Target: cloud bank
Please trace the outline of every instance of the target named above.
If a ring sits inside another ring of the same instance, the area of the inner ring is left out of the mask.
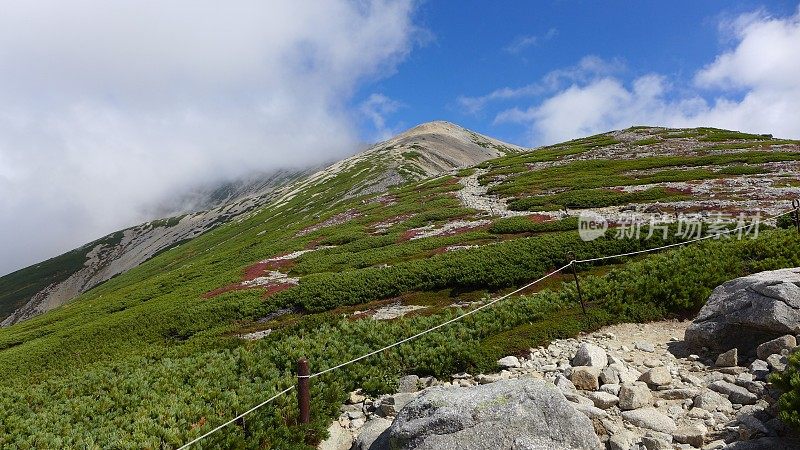
[[[585,59],[575,67],[551,73],[538,83],[517,89],[504,88],[482,97],[462,98],[459,102],[470,112],[478,111],[492,101],[544,94],[544,99],[532,106],[509,108],[498,113],[495,118],[496,123],[512,122],[522,124],[527,128],[529,145],[545,144],[634,125],[660,125],[680,127],[709,126],[760,133],[771,133],[779,137],[800,138],[800,12],[799,8],[797,13],[789,17],[775,18],[760,12],[743,15],[721,26],[734,45],[695,73],[690,86],[674,86],[665,75],[653,73],[640,76],[627,83],[614,74],[615,61],[605,62],[596,58]]]
[[[235,1],[222,3],[208,0],[41,1],[4,1],[0,22],[0,209],[0,275],[144,219],[143,210],[193,184],[244,175],[247,170],[300,166],[342,156],[356,149],[358,138],[355,116],[361,113],[347,104],[360,83],[390,74],[413,47],[412,0]]]

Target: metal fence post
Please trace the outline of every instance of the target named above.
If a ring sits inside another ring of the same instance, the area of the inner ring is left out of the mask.
[[[583,315],[586,316],[586,311],[585,304],[583,299],[578,277],[577,276],[576,264],[575,263],[576,259],[574,253],[570,251],[566,254],[567,260],[569,264],[572,268],[574,278],[577,292]]]
[[[298,382],[298,403],[300,415],[299,418],[301,424],[308,424],[310,421],[310,398],[309,377],[310,373],[308,360],[303,357],[297,361]]]

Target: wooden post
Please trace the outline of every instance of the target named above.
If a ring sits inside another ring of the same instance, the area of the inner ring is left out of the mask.
[[[297,363],[298,379],[298,403],[300,415],[299,418],[301,424],[308,424],[310,421],[310,396],[309,377],[310,373],[308,360],[305,358],[300,358]]]
[[[797,231],[800,233],[800,199],[796,198],[792,200],[792,205],[794,209],[794,220]]]

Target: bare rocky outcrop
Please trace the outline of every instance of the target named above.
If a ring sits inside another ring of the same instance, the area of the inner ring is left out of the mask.
[[[757,345],[785,335],[794,335],[800,332],[800,268],[793,268],[762,272],[728,281],[715,289],[702,309],[686,332],[686,341],[697,347],[707,347],[722,351],[737,348],[740,355],[755,355]]]
[[[555,404],[568,415],[574,410],[589,420],[597,437],[605,448],[617,450],[644,449],[800,448],[797,435],[787,429],[776,416],[778,393],[765,376],[782,368],[776,364],[787,357],[789,339],[782,340],[781,353],[770,355],[775,365],[759,360],[738,360],[742,366],[718,367],[715,363],[719,355],[711,350],[689,355],[687,343],[680,338],[692,322],[665,321],[656,323],[615,325],[574,339],[555,340],[545,347],[532,348],[524,355],[511,355],[498,361],[498,372],[489,374],[455,374],[448,380],[438,380],[428,377],[410,377],[400,381],[404,391],[418,391],[368,398],[357,392],[351,393],[349,404],[343,406],[337,425],[348,432],[354,449],[427,448],[571,448],[548,440],[547,433],[537,438],[514,440],[518,436],[528,436],[536,430],[537,418],[516,423],[513,418],[502,424],[500,412],[526,402],[548,411]],[[559,401],[553,404],[536,395],[528,397],[526,387],[535,385],[559,392]],[[600,369],[597,385],[577,385],[570,380],[577,371],[593,373]],[[548,424],[571,422],[556,415]],[[482,417],[491,417],[483,425],[475,421]],[[484,443],[485,447],[469,447],[475,443]],[[361,439],[361,429],[369,433]],[[768,348],[779,348],[777,342]]]
[[[576,411],[561,393],[549,383],[539,380],[521,378],[514,380],[505,380],[468,389],[457,387],[438,387],[427,390],[401,410],[390,427],[388,436],[391,448],[399,450],[449,450],[480,450],[488,448],[503,449],[594,449],[602,447],[587,416]]]

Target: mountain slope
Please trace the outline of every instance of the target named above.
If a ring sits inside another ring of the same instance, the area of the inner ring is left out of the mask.
[[[175,448],[294,383],[293,368],[299,356],[309,357],[313,372],[330,367],[446,321],[462,309],[474,308],[488,296],[508,292],[563,265],[567,251],[586,258],[651,248],[685,239],[676,235],[617,239],[610,235],[587,243],[578,237],[576,214],[587,209],[618,213],[631,208],[649,218],[671,219],[673,212],[698,215],[715,204],[734,214],[784,210],[800,191],[799,142],[711,129],[633,128],[486,160],[471,168],[426,178],[409,169],[410,181],[369,194],[388,168],[406,164],[384,155],[399,153],[382,145],[283,188],[271,202],[158,255],[53,310],[0,331],[0,446],[56,448],[116,447]],[[364,385],[373,393],[389,391],[401,373],[444,376],[460,371],[476,373],[494,368],[497,357],[524,351],[552,337],[567,336],[611,322],[651,320],[697,308],[716,284],[730,276],[800,263],[800,238],[794,230],[769,230],[756,240],[712,240],[661,254],[582,267],[581,284],[589,311],[582,317],[574,289],[561,283],[572,278],[553,277],[535,297],[530,290],[368,361],[314,379],[311,426],[297,426],[294,397],[285,396],[208,439],[209,448],[306,448],[320,439],[349,389]],[[475,188],[472,198],[506,204],[503,211],[466,202],[463,191]],[[404,308],[412,313],[395,320],[378,320]]]
[[[198,191],[180,200],[179,210],[200,208],[204,210],[150,222],[116,232],[65,254],[10,274],[0,278],[0,326],[8,326],[59,306],[117,275],[133,268],[162,252],[269,203],[277,197],[285,201],[312,184],[322,183],[332,176],[348,173],[357,167],[362,179],[345,194],[346,198],[373,192],[380,192],[391,186],[408,181],[437,175],[455,169],[470,166],[500,155],[522,151],[519,147],[477,134],[447,122],[430,122],[413,128],[387,141],[379,143],[359,154],[319,171],[280,171],[254,176]]]

